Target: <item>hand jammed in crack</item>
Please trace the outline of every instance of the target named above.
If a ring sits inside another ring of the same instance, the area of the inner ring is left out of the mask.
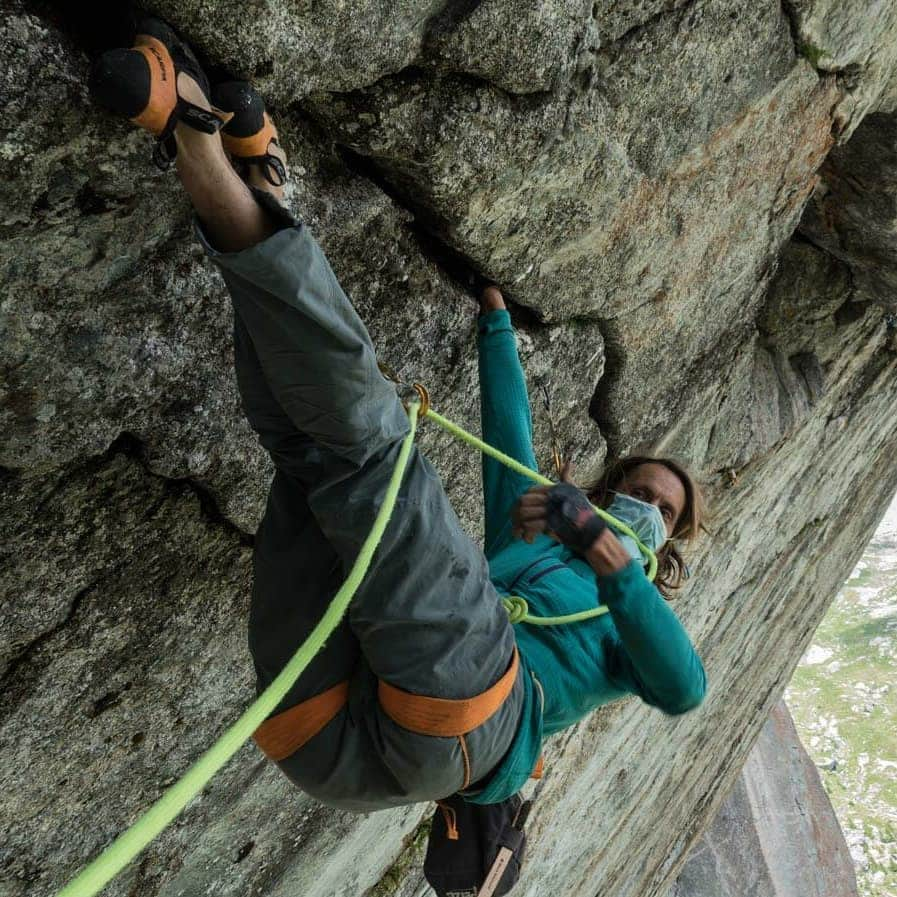
[[[480,309],[482,314],[499,309],[505,309],[506,307],[502,294],[496,286],[489,286],[483,289],[480,298]]]

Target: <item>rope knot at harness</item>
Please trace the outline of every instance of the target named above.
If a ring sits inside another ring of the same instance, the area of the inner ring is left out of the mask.
[[[502,598],[502,603],[508,614],[510,623],[513,624],[520,622],[526,619],[528,615],[529,609],[527,601],[523,598],[515,595]]]

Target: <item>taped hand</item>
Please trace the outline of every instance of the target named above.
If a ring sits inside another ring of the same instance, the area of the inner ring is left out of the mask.
[[[541,486],[531,489],[520,498],[512,511],[513,535],[531,544],[539,533],[546,532],[555,539],[582,553],[586,552],[606,527],[605,523],[594,511],[585,493],[570,482],[571,466],[568,461],[562,472],[563,483],[552,486]]]
[[[548,489],[546,515],[548,528],[557,539],[569,547],[581,553],[585,553],[606,528],[605,521],[596,514],[584,492],[569,483],[562,483]]]

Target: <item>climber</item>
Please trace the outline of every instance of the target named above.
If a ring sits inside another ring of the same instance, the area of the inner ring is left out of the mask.
[[[645,575],[637,548],[618,538],[591,509],[586,494],[568,482],[530,489],[528,481],[489,458],[484,460],[485,553],[464,533],[433,467],[414,447],[392,520],[345,619],[256,736],[257,743],[294,783],[326,804],[361,812],[460,794],[471,804],[488,805],[511,799],[536,769],[543,738],[572,724],[600,705],[632,693],[668,714],[682,714],[701,702],[705,688],[704,669],[682,625],[657,587]],[[369,336],[307,227],[283,207],[287,158],[261,97],[244,81],[212,87],[189,49],[166,24],[150,19],[141,25],[135,47],[106,52],[95,67],[91,89],[100,102],[155,134],[157,164],[173,163],[195,210],[197,239],[222,274],[232,299],[236,375],[246,415],[276,468],[263,519],[256,534],[249,640],[260,689],[270,683],[322,616],[372,525],[410,422],[393,386],[380,373]],[[681,467],[666,459],[630,458],[609,469],[589,495],[631,526],[659,555],[661,589],[678,588],[685,571],[674,542],[694,538],[701,524],[702,500],[697,486]],[[497,287],[482,293],[478,337],[484,439],[535,468],[528,396],[508,311]],[[606,604],[610,613],[580,623],[550,627],[511,624],[499,596],[523,595],[533,612],[552,616]]]

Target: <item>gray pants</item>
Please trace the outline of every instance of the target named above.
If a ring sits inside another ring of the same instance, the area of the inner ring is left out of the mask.
[[[256,191],[256,198],[283,227],[262,243],[237,253],[218,253],[198,229],[204,248],[221,270],[233,300],[236,372],[245,412],[276,467],[264,518],[257,534],[249,639],[260,691],[272,681],[320,619],[351,566],[375,519],[409,425],[393,386],[379,372],[370,338],[310,233],[267,195]],[[295,784],[324,803],[361,812],[447,796],[487,775],[500,761],[516,732],[522,701],[522,665],[510,696],[493,716],[466,737],[469,771],[459,739],[415,734],[394,723],[379,707],[376,690],[378,678],[408,692],[439,698],[466,699],[491,688],[509,668],[515,637],[489,576],[485,556],[462,529],[434,469],[414,447],[392,519],[346,617],[276,711],[280,712],[349,679],[349,702],[320,733],[278,765]]]

